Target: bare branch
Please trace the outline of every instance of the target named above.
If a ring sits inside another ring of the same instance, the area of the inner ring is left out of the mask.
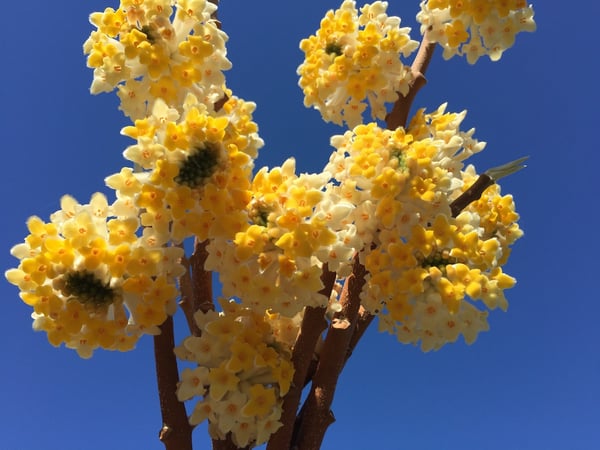
[[[185,273],[179,277],[180,299],[179,304],[183,312],[191,334],[194,336],[200,336],[200,331],[194,319],[194,293],[192,283],[190,268],[190,262],[188,258],[184,256],[180,262],[186,269]]]
[[[393,106],[392,111],[386,117],[386,125],[388,129],[393,130],[399,127],[406,127],[410,109],[418,92],[426,83],[425,74],[434,52],[436,44],[431,42],[424,36],[422,39],[419,49],[411,67],[411,71],[413,75],[413,81],[410,86],[409,91],[405,97],[398,93],[398,99]]]
[[[305,402],[301,416],[298,421],[297,440],[296,445],[299,450],[318,450],[328,427],[335,419],[330,409],[339,375],[344,365],[350,342],[356,326],[360,302],[360,293],[365,282],[366,269],[360,262],[357,254],[354,261],[353,273],[346,279],[340,301],[342,305],[342,310],[334,316],[334,320],[329,327],[312,383],[311,390]]]
[[[284,398],[282,415],[280,419],[283,425],[277,432],[272,435],[267,446],[267,450],[279,450],[289,448],[294,428],[295,419],[302,392],[313,358],[316,345],[322,333],[327,327],[325,316],[326,308],[320,308],[306,307],[300,331],[293,349],[292,361],[295,372],[290,389]],[[319,292],[329,298],[336,279],[336,273],[328,270],[325,264],[321,278],[325,287]]]
[[[161,334],[154,336],[154,348],[159,398],[163,425],[159,433],[159,438],[167,450],[192,450],[192,428],[189,423],[184,404],[178,400],[176,393],[177,385],[179,381],[176,357],[173,351],[174,345],[173,318],[169,316],[165,322],[160,326]]]
[[[526,167],[523,163],[529,157],[523,157],[502,165],[489,169],[480,175],[476,181],[472,185],[450,204],[452,217],[457,217],[463,209],[473,202],[479,199],[485,190],[490,186],[496,183],[499,179],[519,171]]]
[[[206,271],[204,267],[208,255],[207,246],[209,241],[202,241],[196,240],[194,251],[190,259],[190,264],[192,277],[193,297],[193,306],[194,312],[200,310],[204,312],[215,309],[212,286],[212,272]]]
[[[375,316],[369,313],[364,307],[360,306],[356,326],[353,334],[350,340],[349,347],[346,356],[346,361],[350,358],[359,341],[362,337],[373,320]]]

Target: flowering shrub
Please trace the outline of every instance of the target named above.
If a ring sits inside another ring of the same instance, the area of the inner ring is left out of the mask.
[[[105,179],[116,199],[111,203],[100,193],[83,205],[66,195],[48,223],[36,216],[27,220],[28,236],[11,250],[20,263],[5,273],[9,282],[19,287],[21,299],[32,308],[33,329],[45,331],[51,345],[72,348],[86,359],[98,348],[129,352],[144,333],[156,336],[157,356],[164,425],[160,437],[168,448],[191,448],[191,428],[207,419],[215,448],[247,448],[266,443],[273,449],[318,448],[326,429],[333,392],[344,363],[375,316],[380,330],[395,334],[400,342],[419,345],[423,351],[436,350],[462,336],[469,345],[488,327],[487,316],[492,309],[508,309],[504,290],[513,287],[516,279],[503,272],[513,243],[522,235],[512,196],[502,195],[497,180],[522,168],[523,159],[480,173],[467,160],[486,146],[474,137],[474,129],[460,129],[466,112],[449,112],[445,103],[430,113],[421,108],[408,121],[408,112],[424,80],[424,73],[437,45],[443,47],[443,57],[465,56],[472,65],[485,53],[495,62],[513,43],[517,32],[535,30],[532,7],[519,0],[428,0],[420,4],[421,44],[413,39],[398,17],[387,16],[387,2],[378,1],[357,8],[354,0],[345,0],[337,10],[327,12],[315,34],[299,43],[305,59],[297,68],[305,105],[317,109],[324,119],[348,128],[331,139],[332,151],[319,173],[297,173],[294,157],[277,167],[254,170],[254,162],[263,143],[252,115],[256,105],[237,96],[227,86],[224,71],[231,68],[226,49],[227,36],[216,19],[217,3],[203,0],[122,0],[119,7],[90,15],[95,30],[82,46],[93,71],[92,94],[117,90],[121,110],[132,121],[121,132],[135,141],[123,151],[128,165]],[[191,334],[173,348],[172,319],[179,302]],[[223,298],[212,299],[210,272],[218,272]],[[173,352],[186,366],[175,381],[164,374],[176,365]],[[303,409],[297,414],[302,388],[312,383]],[[183,250],[191,239],[195,242],[192,255]],[[182,403],[190,401],[190,414]],[[416,51],[412,64],[405,62]]]

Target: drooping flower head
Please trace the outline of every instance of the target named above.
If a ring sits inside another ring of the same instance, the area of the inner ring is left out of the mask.
[[[463,161],[485,145],[472,138],[474,130],[463,132],[458,128],[466,113],[446,113],[443,105],[435,113],[427,114],[422,110],[417,113],[407,129],[383,130],[373,123],[359,126],[341,136],[334,137],[331,142],[336,149],[327,168],[339,183],[340,195],[357,206],[352,214],[358,234],[364,242],[362,260],[369,273],[361,298],[364,308],[379,315],[381,328],[396,334],[401,342],[421,343],[423,350],[437,349],[448,342],[454,342],[461,333],[467,342],[474,341],[478,332],[487,329],[486,312],[477,308],[475,300],[481,300],[486,307],[506,309],[507,304],[502,291],[514,285],[515,280],[502,272],[501,266],[508,259],[509,245],[523,234],[516,223],[518,219],[511,196],[501,197],[498,186],[489,187],[480,200],[470,205],[456,217],[452,216],[450,205],[476,178],[473,167],[464,167]]]
[[[141,335],[159,333],[158,326],[171,314],[175,313],[177,292],[174,280],[184,269],[178,262],[183,252],[178,248],[147,248],[138,236],[139,222],[136,216],[114,216],[113,208],[102,194],[95,194],[88,205],[80,205],[72,197],[66,196],[61,200],[61,210],[52,215],[49,224],[36,217],[29,218],[27,225],[30,232],[24,243],[13,247],[11,253],[20,260],[19,267],[6,272],[7,279],[19,287],[22,300],[33,308],[33,329],[45,331],[51,344],[58,346],[63,343],[69,348],[73,348],[83,357],[90,357],[95,348],[126,351],[132,349]]]
[[[421,24],[421,33],[426,34],[432,42],[438,42],[444,49],[443,57],[447,59],[456,55],[465,56],[470,64],[474,64],[481,56],[486,55],[493,61],[499,60],[503,52],[514,44],[516,34],[523,31],[532,32],[537,28],[533,18],[533,8],[524,0],[429,0],[421,2],[421,10],[417,15],[417,19]]]
[[[220,301],[223,312],[210,311],[205,313],[200,311],[195,314],[195,320],[201,331],[201,337],[189,336],[174,350],[181,359],[197,363],[198,367],[184,370],[176,393],[180,401],[197,400],[189,419],[192,426],[209,420],[209,432],[214,439],[223,439],[230,432],[234,443],[239,447],[262,444],[282,425],[280,421],[282,400],[290,387],[294,371],[291,361],[291,349],[286,340],[277,337],[292,333],[297,333],[299,322],[281,321],[277,315],[256,313],[234,302]],[[282,331],[282,325],[290,330]]]
[[[211,15],[217,10],[214,4],[205,0],[122,0],[118,9],[107,8],[104,12],[93,13],[89,20],[97,28],[84,44],[84,52],[88,56],[87,65],[94,69],[94,78],[91,88],[91,93],[108,92],[117,88],[121,103],[120,109],[133,120],[144,117],[152,110],[154,101],[159,98],[175,109],[182,105],[187,92],[192,92],[207,105],[211,105],[223,97],[224,76],[222,72],[230,68],[231,64],[227,58],[225,44],[228,36],[218,28]]]
[[[371,110],[371,117],[383,119],[386,113],[385,104],[396,100],[399,93],[406,95],[412,76],[410,69],[401,62],[400,56],[408,57],[419,45],[409,37],[410,28],[400,28],[400,18],[386,16],[387,2],[378,1],[364,6],[358,11],[353,0],[345,0],[337,11],[330,10],[323,19],[315,35],[301,41],[300,46],[305,55],[305,60],[298,68],[299,84],[305,94],[304,105],[312,106],[319,110],[324,120],[340,124],[345,122],[352,127],[362,122],[363,113],[368,104]]]

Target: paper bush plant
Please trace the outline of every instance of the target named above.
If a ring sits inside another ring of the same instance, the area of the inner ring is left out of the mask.
[[[249,448],[266,443],[269,450],[318,449],[329,424],[334,389],[347,358],[375,316],[380,330],[396,335],[399,342],[420,346],[423,351],[436,350],[463,337],[470,345],[487,326],[488,311],[508,308],[504,290],[513,287],[516,280],[502,270],[514,242],[522,236],[512,196],[502,195],[497,180],[522,168],[524,158],[480,173],[466,160],[486,146],[474,137],[474,130],[460,128],[467,112],[452,112],[445,103],[434,110],[409,113],[437,45],[443,48],[443,58],[464,57],[471,65],[484,55],[497,62],[519,32],[535,30],[532,7],[519,0],[428,0],[419,4],[420,43],[397,17],[387,16],[387,1],[361,6],[347,0],[336,10],[327,12],[315,34],[299,42],[305,59],[297,69],[305,105],[319,111],[323,119],[344,127],[342,133],[331,138],[332,151],[319,173],[297,173],[293,157],[276,167],[255,170],[254,162],[263,143],[252,115],[256,105],[228,89],[224,72],[231,68],[226,46],[228,37],[217,18],[217,3],[203,0],[122,0],[118,7],[90,14],[93,30],[83,47],[93,74],[92,93],[117,91],[121,110],[132,122],[121,131],[133,141],[123,152],[127,163],[118,173],[106,176],[106,185],[115,191],[113,201],[98,193],[84,204],[67,195],[49,221],[33,216],[27,222],[28,236],[11,250],[20,263],[5,273],[9,282],[19,287],[21,299],[32,308],[33,329],[46,332],[51,345],[71,348],[86,359],[97,349],[130,351],[144,334],[154,335],[163,425],[160,436],[167,449],[192,449],[192,427],[206,420],[214,449]],[[190,335],[174,345],[172,316],[179,307],[185,313]],[[223,297],[213,298],[210,272],[218,272]],[[178,374],[176,357],[189,364]],[[301,392],[309,391],[300,410]],[[187,413],[183,402],[192,400]]]

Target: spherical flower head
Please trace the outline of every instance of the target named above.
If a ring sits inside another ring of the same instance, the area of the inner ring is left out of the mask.
[[[319,110],[324,120],[353,127],[362,121],[363,114],[368,104],[372,118],[384,119],[386,114],[385,103],[393,102],[401,95],[406,95],[412,78],[411,70],[401,62],[400,56],[407,57],[418,47],[418,43],[409,38],[410,28],[400,28],[400,19],[386,15],[387,3],[379,1],[364,6],[358,11],[353,0],[345,0],[337,11],[330,10],[323,19],[315,35],[301,41],[300,46],[305,55],[305,61],[298,67],[299,85],[305,94],[304,104],[308,107],[312,106]]]
[[[470,206],[456,218],[440,214],[431,222],[413,227],[410,234],[401,236],[392,230],[381,233],[381,243],[378,248],[368,251],[365,256],[365,266],[369,273],[363,295],[363,305],[380,316],[382,328],[396,335],[401,342],[419,344],[424,351],[440,348],[447,343],[455,342],[462,333],[467,343],[473,343],[478,333],[488,329],[485,308],[506,310],[508,305],[503,290],[514,286],[516,280],[502,272],[501,265],[505,262],[509,252],[496,236],[490,237],[480,223],[479,218]]]
[[[503,52],[514,44],[516,34],[523,31],[532,32],[537,28],[533,18],[533,7],[522,0],[430,0],[421,2],[421,10],[417,15],[417,21],[421,23],[421,33],[433,42],[438,42],[444,49],[443,58],[448,59],[456,55],[465,56],[470,64],[474,64],[481,56],[486,55],[493,61],[499,60]]]
[[[190,416],[190,424],[195,425],[205,420],[209,420],[209,432],[214,439],[223,439],[229,432],[238,446],[259,445],[267,441],[270,435],[280,427],[281,406],[285,395],[289,390],[294,371],[291,361],[291,346],[278,338],[283,322],[279,317],[271,314],[261,315],[234,302],[220,299],[221,312],[196,313],[195,320],[201,331],[201,337],[189,336],[175,351],[178,356],[198,364],[198,368],[185,370],[177,390],[179,401],[198,400]]]
[[[249,190],[254,159],[263,143],[258,134],[258,128],[252,120],[252,115],[255,105],[232,95],[218,112],[212,112],[193,95],[189,94],[184,102],[182,114],[160,99],[155,102],[151,115],[123,129],[122,133],[136,139],[137,143],[127,148],[124,153],[125,157],[138,165],[142,170],[136,173],[110,176],[106,181],[120,196],[130,195],[137,206],[145,210],[142,216],[142,223],[154,236],[159,246],[170,240],[179,242],[190,236],[196,236],[202,240],[212,237],[231,238],[244,227],[246,221],[244,212],[250,199]],[[131,188],[132,184],[138,187],[136,192]]]
[[[334,189],[337,195],[354,205],[351,219],[356,227],[356,232],[363,241],[365,247],[378,243],[378,231],[397,228],[401,236],[408,234],[413,225],[433,220],[438,213],[449,214],[449,194],[458,187],[462,186],[462,181],[456,175],[463,168],[462,160],[482,149],[483,145],[472,138],[473,130],[464,133],[458,128],[466,113],[446,113],[443,104],[436,112],[428,114],[419,111],[407,129],[386,130],[373,123],[359,125],[352,130],[332,138],[331,143],[335,150],[325,168],[337,182]]]
[[[348,266],[355,251],[352,231],[343,220],[352,208],[349,204],[334,205],[334,200],[326,186],[330,177],[328,173],[314,174],[295,174],[295,159],[288,159],[282,166],[270,169],[264,168],[257,173],[251,186],[252,196],[246,212],[247,223],[245,227],[236,234],[234,240],[216,240],[207,247],[211,256],[207,261],[207,269],[219,272],[224,294],[239,298],[244,305],[261,312],[266,310],[292,317],[306,306],[326,306],[328,300],[326,296],[319,293],[323,286],[321,281],[322,269],[324,262],[337,269]]]
[[[20,260],[19,266],[6,272],[7,281],[19,286],[21,299],[33,308],[33,329],[45,331],[51,344],[57,346],[63,343],[69,348],[73,348],[83,357],[90,357],[95,348],[126,351],[132,349],[142,334],[155,334],[159,332],[158,326],[175,310],[177,292],[173,278],[180,273],[182,268],[176,260],[181,256],[181,249],[149,249],[138,236],[139,222],[137,217],[115,216],[112,205],[108,204],[104,195],[96,193],[88,204],[81,205],[69,195],[62,198],[60,210],[51,216],[51,221],[47,223],[36,217],[30,218],[27,223],[30,233],[23,244],[13,247],[12,254]]]
[[[193,0],[138,2],[122,0],[119,9],[108,8],[103,12],[92,13],[89,21],[97,28],[84,43],[84,53],[88,56],[87,65],[94,69],[94,78],[91,88],[92,93],[107,92],[117,88],[121,102],[120,109],[133,120],[146,116],[159,97],[174,108],[180,106],[188,92],[194,92],[209,106],[223,97],[224,71],[230,68],[231,64],[227,58],[225,44],[228,36],[219,29],[211,17],[217,7],[207,0]]]
[[[332,137],[332,145],[336,148],[326,168],[336,182],[335,189],[340,196],[355,206],[347,220],[352,220],[363,243],[359,255],[369,275],[361,296],[362,305],[381,319],[381,328],[397,335],[402,342],[420,343],[424,350],[436,349],[449,342],[453,342],[462,334],[467,342],[472,342],[480,331],[487,329],[486,312],[479,310],[475,302],[480,301],[489,309],[506,309],[507,303],[502,290],[514,286],[514,279],[501,271],[501,265],[505,263],[510,252],[509,246],[520,236],[512,197],[500,197],[497,186],[492,186],[479,200],[470,205],[457,217],[452,217],[451,203],[469,187],[477,177],[472,166],[464,168],[464,160],[483,149],[484,145],[473,138],[474,129],[463,132],[459,127],[466,113],[447,113],[445,104],[433,112],[418,111],[406,129],[384,130],[374,123],[360,125],[342,135]]]

